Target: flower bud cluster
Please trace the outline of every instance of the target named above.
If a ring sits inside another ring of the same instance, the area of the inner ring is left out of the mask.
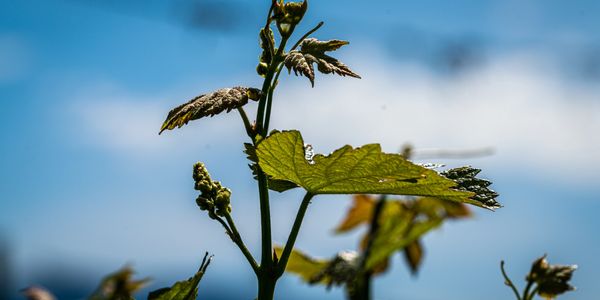
[[[204,164],[200,163],[196,163],[193,168],[193,178],[195,182],[195,189],[202,193],[197,197],[196,202],[200,209],[208,212],[209,216],[213,219],[223,216],[231,212],[230,197],[231,199],[231,191],[227,188],[223,187],[220,182],[212,180]]]

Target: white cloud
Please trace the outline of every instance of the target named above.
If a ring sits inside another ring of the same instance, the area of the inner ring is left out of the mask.
[[[386,151],[396,151],[404,142],[411,142],[419,148],[461,149],[492,147],[498,152],[489,160],[496,166],[541,172],[557,179],[568,178],[575,181],[597,174],[596,170],[600,165],[600,144],[596,134],[600,131],[600,89],[577,84],[566,79],[548,63],[526,54],[492,58],[490,63],[475,71],[454,77],[443,76],[418,65],[404,65],[364,59],[351,60],[363,76],[362,80],[319,75],[315,89],[310,89],[306,78],[286,78],[277,95],[272,124],[279,129],[299,128],[303,132],[306,142],[313,143],[317,152],[328,152],[344,144],[360,145],[365,143],[380,142]],[[76,111],[81,118],[85,134],[98,145],[132,153],[160,151],[167,147],[180,147],[189,141],[189,125],[183,129],[172,131],[159,138],[157,131],[172,103],[157,99],[178,99],[172,95],[161,97],[132,96],[128,93],[116,92],[77,104]],[[218,145],[232,143],[218,138],[222,134],[232,136],[243,133],[237,116],[219,117],[203,120],[204,138],[219,141]]]
[[[186,101],[189,96],[183,96],[181,92],[175,92],[171,95],[166,96],[156,95],[136,95],[110,85],[100,84],[92,89],[84,89],[79,95],[72,97],[72,111],[82,128],[77,128],[77,133],[86,143],[96,147],[118,152],[124,155],[142,156],[153,155],[172,155],[174,149],[184,149],[209,143],[217,144],[222,140],[220,136],[234,136],[243,132],[238,127],[242,126],[236,111],[232,111],[231,115],[204,119],[200,128],[198,122],[193,122],[182,128],[170,131],[165,131],[162,135],[158,135],[160,127],[169,110],[173,107]],[[181,99],[178,103],[166,99]],[[198,137],[199,129],[201,139],[192,137]]]

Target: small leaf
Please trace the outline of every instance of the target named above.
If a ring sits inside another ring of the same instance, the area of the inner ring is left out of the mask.
[[[317,64],[318,70],[324,74],[337,74],[341,76],[349,76],[357,78],[361,78],[358,74],[354,73],[350,68],[338,60],[325,54],[325,52],[334,51],[347,44],[347,41],[336,40],[322,41],[312,38],[308,38],[303,40],[300,46],[300,50],[294,50],[287,54],[284,60],[284,64],[290,73],[293,68],[295,75],[299,74],[308,77],[313,87],[314,85],[314,69],[313,64]]]
[[[320,194],[385,194],[427,196],[448,200],[467,203],[488,208],[482,202],[471,199],[475,194],[469,191],[462,191],[453,188],[458,184],[434,171],[412,163],[404,159],[400,154],[383,153],[379,144],[371,144],[356,148],[347,145],[327,156],[315,155],[311,161],[306,161],[304,143],[301,134],[297,131],[274,132],[258,144],[256,151],[261,169],[273,179],[290,181],[302,187],[308,192],[315,195]]]
[[[575,270],[577,269],[577,265],[550,265],[546,259],[546,254],[535,261],[534,262],[530,272],[527,276],[527,280],[537,283],[538,287],[538,294],[543,297],[548,298],[554,298],[558,295],[565,293],[565,292],[575,290],[575,287],[569,283]]]
[[[353,205],[348,212],[346,216],[342,222],[335,230],[336,233],[341,233],[346,232],[364,223],[369,223],[372,217],[373,212],[375,204],[375,202],[373,198],[367,195],[355,195],[353,198]]]
[[[320,274],[321,271],[326,268],[329,263],[327,260],[317,259],[312,258],[305,254],[300,251],[293,249],[290,255],[285,271],[291,273],[295,274],[301,277],[304,281],[308,283],[313,282],[315,277]],[[283,247],[276,246],[274,250],[277,256],[280,257],[283,251]],[[325,278],[323,278],[323,282],[327,282]]]
[[[116,299],[123,300],[134,299],[133,297],[134,293],[138,291],[148,283],[150,279],[133,280],[134,271],[129,267],[127,266],[122,269],[105,277],[100,284],[94,293],[87,298],[90,300],[109,300]]]
[[[196,300],[198,293],[198,286],[212,258],[212,256],[209,257],[207,252],[199,269],[194,276],[185,281],[181,281],[177,282],[172,286],[168,288],[164,288],[151,292],[148,297],[148,300]]]
[[[199,96],[171,110],[161,128],[159,134],[166,130],[171,130],[175,128],[179,128],[188,123],[189,121],[199,119],[207,116],[211,117],[224,111],[228,112],[234,109],[241,107],[247,103],[249,99],[257,101],[260,97],[261,91],[255,88],[239,87],[228,88],[220,89],[212,93]]]

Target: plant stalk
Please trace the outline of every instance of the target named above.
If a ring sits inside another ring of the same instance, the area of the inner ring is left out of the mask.
[[[277,270],[276,274],[277,278],[281,277],[285,271],[289,258],[294,246],[297,237],[300,229],[307,209],[310,202],[314,195],[310,193],[306,193],[298,210],[297,215],[285,246],[281,256],[277,265]]]
[[[230,228],[231,232],[231,237],[233,241],[239,248],[251,266],[256,275],[258,275],[259,267],[249,250],[247,248],[242,239],[241,235],[240,235],[230,214],[226,214],[225,217]]]

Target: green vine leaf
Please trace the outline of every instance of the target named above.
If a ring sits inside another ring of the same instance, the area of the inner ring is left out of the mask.
[[[300,46],[300,50],[294,50],[287,54],[284,60],[284,64],[290,73],[293,69],[295,75],[302,75],[307,77],[310,81],[313,88],[315,75],[313,64],[317,64],[318,70],[324,74],[337,74],[341,76],[348,76],[357,78],[361,78],[358,74],[354,73],[349,67],[338,60],[325,54],[325,52],[334,51],[345,45],[350,44],[346,41],[336,40],[322,41],[312,38],[308,38],[303,40]]]
[[[244,87],[234,87],[221,89],[211,93],[198,96],[188,102],[177,107],[171,110],[163,124],[159,133],[160,134],[165,130],[171,130],[175,128],[179,128],[188,123],[189,121],[199,119],[203,117],[211,117],[224,111],[228,112],[232,110],[243,106],[248,103],[248,99],[255,100],[259,100],[261,92],[259,89]]]
[[[194,276],[185,281],[181,281],[177,282],[172,286],[168,288],[164,288],[151,292],[148,297],[148,300],[196,300],[198,293],[198,286],[213,256],[208,257],[208,253],[206,253],[199,269]]]
[[[286,131],[274,133],[259,143],[256,152],[261,169],[273,179],[289,181],[302,187],[311,194],[386,194],[424,196],[466,203],[490,209],[498,208],[496,201],[492,206],[490,201],[482,202],[474,198],[475,192],[456,189],[458,183],[447,178],[434,171],[412,163],[398,154],[390,154],[382,152],[379,144],[371,144],[356,148],[346,145],[327,156],[317,155],[306,157],[304,142],[299,131]]]
[[[134,271],[130,267],[126,266],[120,270],[103,278],[100,284],[94,292],[93,294],[88,297],[88,300],[109,300],[114,299],[127,300],[134,299],[133,295],[148,283],[150,279],[133,280]]]

